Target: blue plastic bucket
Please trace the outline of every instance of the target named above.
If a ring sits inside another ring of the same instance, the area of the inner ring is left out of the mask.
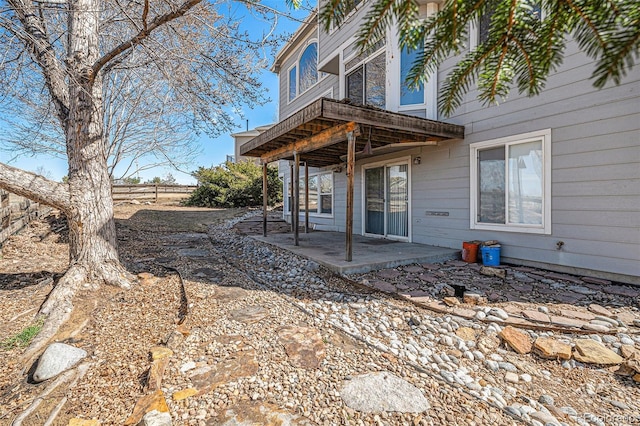
[[[501,248],[500,246],[494,247],[485,247],[481,247],[481,252],[483,265],[488,266],[500,266],[500,256]]]

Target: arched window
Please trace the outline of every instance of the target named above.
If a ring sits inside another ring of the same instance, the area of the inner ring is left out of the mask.
[[[313,42],[308,45],[300,57],[298,69],[299,71],[299,93],[302,93],[318,81],[317,62],[317,43]]]

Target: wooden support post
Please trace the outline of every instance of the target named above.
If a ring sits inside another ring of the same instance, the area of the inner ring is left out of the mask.
[[[300,187],[299,183],[300,177],[300,160],[299,155],[296,151],[294,154],[294,196],[295,200],[294,205],[294,244],[295,246],[299,246],[299,206]]]
[[[354,184],[355,162],[355,145],[356,135],[352,132],[347,132],[347,139],[348,143],[347,152],[347,168],[346,172],[347,176],[346,212],[346,255],[345,260],[351,263],[352,259],[353,219],[353,214],[354,208],[353,204],[354,200]]]
[[[267,218],[268,196],[268,170],[267,165],[265,162],[263,165],[263,180],[262,184],[263,196],[263,236],[266,237],[267,235]]]
[[[295,222],[294,219],[294,167],[293,163],[290,163],[290,202],[289,208],[291,215],[291,231],[293,234]]]
[[[155,187],[155,204],[159,203],[158,202],[158,185],[156,182]]]
[[[305,162],[305,233],[309,233],[309,168],[307,162]]]

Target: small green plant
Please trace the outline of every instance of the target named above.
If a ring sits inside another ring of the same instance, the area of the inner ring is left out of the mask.
[[[8,338],[0,342],[0,349],[6,350],[10,350],[16,347],[24,347],[28,346],[31,341],[34,337],[38,335],[42,328],[44,323],[44,318],[39,316],[33,324],[25,328],[20,332],[14,336]]]

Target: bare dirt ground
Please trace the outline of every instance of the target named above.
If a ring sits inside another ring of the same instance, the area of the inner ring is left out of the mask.
[[[0,348],[0,425],[8,425],[36,400],[42,403],[24,420],[23,425],[107,425],[136,424],[134,405],[145,395],[154,395],[151,349],[158,346],[171,349],[156,402],[160,411],[168,410],[175,425],[301,425],[310,424],[405,425],[482,425],[539,424],[528,414],[550,415],[566,424],[632,424],[640,422],[638,385],[612,368],[564,368],[558,361],[517,354],[507,348],[484,324],[430,311],[371,289],[365,289],[294,256],[235,236],[233,229],[211,229],[247,212],[243,210],[218,210],[159,205],[120,204],[115,211],[122,261],[133,274],[143,274],[140,283],[128,291],[114,288],[79,294],[73,316],[57,339],[88,351],[89,371],[72,386],[62,386],[39,398],[51,383],[32,384],[26,378],[29,367],[19,364],[23,348]],[[61,224],[59,217],[33,223],[3,247],[0,263],[0,342],[31,325],[40,305],[67,265],[68,248],[63,235],[49,232]],[[430,400],[430,409],[417,412],[368,412],[351,409],[340,396],[342,387],[356,377],[374,372],[387,372],[409,382]],[[615,295],[605,300],[611,308],[638,318],[637,300]],[[479,281],[466,267],[455,263],[439,265],[441,277]],[[490,360],[501,360],[517,371],[515,382],[505,380],[505,370],[491,368],[478,357],[479,350]],[[402,277],[412,266],[386,271],[387,284],[414,282]],[[422,356],[428,351],[434,363],[419,368],[409,350],[417,348]],[[178,326],[186,300],[188,305],[187,321]],[[375,285],[384,271],[367,277]],[[492,394],[484,400],[472,394],[481,391]],[[463,331],[474,336],[455,340]],[[473,350],[475,361],[462,355]],[[576,336],[556,336],[569,342]],[[514,302],[502,302],[504,309]]]

